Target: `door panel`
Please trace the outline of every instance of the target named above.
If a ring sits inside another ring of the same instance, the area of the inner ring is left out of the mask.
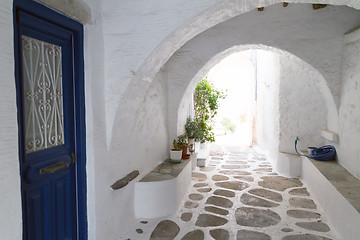
[[[24,239],[38,240],[59,239],[77,239],[78,224],[77,219],[77,192],[76,165],[71,156],[76,154],[75,138],[75,87],[74,38],[73,33],[67,29],[22,11],[18,11],[17,15],[18,33],[18,80],[17,85],[19,118],[21,175],[24,222]]]

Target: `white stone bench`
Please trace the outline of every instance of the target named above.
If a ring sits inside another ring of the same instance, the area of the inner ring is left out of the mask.
[[[305,183],[312,194],[318,201],[326,214],[329,221],[335,228],[342,239],[351,240],[358,240],[360,235],[360,184],[360,180],[351,175],[347,170],[334,161],[322,162],[313,160],[306,157],[302,157],[302,163],[301,180]]]
[[[180,164],[172,163],[167,160],[160,164],[155,169],[145,176],[138,182],[135,183],[134,205],[135,211],[135,216],[138,218],[154,218],[167,216],[176,212],[191,182],[191,176],[192,168],[191,163],[189,164],[190,160],[183,160]]]

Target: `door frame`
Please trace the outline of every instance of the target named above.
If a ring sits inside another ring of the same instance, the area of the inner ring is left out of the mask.
[[[85,240],[88,238],[87,209],[87,195],[86,172],[86,139],[85,114],[84,57],[84,40],[83,25],[80,23],[32,0],[13,0],[13,7],[14,40],[15,68],[15,81],[17,94],[16,98],[18,111],[17,115],[18,125],[19,162],[21,167],[21,162],[24,158],[25,151],[22,141],[24,133],[21,129],[21,112],[19,107],[22,106],[21,101],[21,91],[20,58],[21,60],[20,51],[21,45],[18,20],[17,16],[19,11],[23,11],[56,25],[63,27],[73,33],[74,65],[74,82],[75,136],[76,162],[76,174],[77,214],[77,223],[78,231],[77,236],[79,240]],[[25,226],[23,226],[23,238],[25,233],[24,230]],[[22,206],[24,210],[24,203],[22,200]],[[23,215],[23,223],[24,221],[24,213]]]

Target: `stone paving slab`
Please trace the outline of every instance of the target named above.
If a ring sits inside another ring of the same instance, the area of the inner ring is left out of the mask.
[[[229,239],[248,240],[291,240],[314,239],[335,240],[339,239],[328,224],[323,212],[301,181],[296,178],[288,178],[279,175],[272,170],[270,159],[250,148],[244,147],[228,147],[214,144],[210,150],[211,162],[211,167],[198,168],[193,169],[192,183],[183,199],[180,209],[174,214],[166,218],[158,219],[140,219],[132,227],[128,239],[135,240],[162,239],[189,240],[214,239],[225,240]],[[240,166],[249,166],[244,171]]]

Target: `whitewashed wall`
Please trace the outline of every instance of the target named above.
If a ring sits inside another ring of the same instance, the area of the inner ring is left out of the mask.
[[[13,240],[22,238],[22,215],[21,204],[20,181],[19,168],[17,128],[17,118],[16,97],[14,73],[14,58],[12,4],[12,0],[5,0],[0,2],[0,70],[1,74],[0,83],[0,95],[2,99],[0,103],[0,180],[0,226],[1,238],[6,239]]]
[[[358,28],[357,30],[345,36],[343,58],[342,90],[340,107],[339,112],[339,139],[338,158],[339,162],[355,176],[360,179],[360,147],[359,149],[360,141],[360,31]]]
[[[301,60],[294,56],[285,53],[280,55],[279,68],[280,87],[279,96],[279,152],[295,154],[294,145],[294,141],[297,136],[300,138],[297,148],[306,150],[308,146],[320,146],[324,145],[324,140],[321,136],[321,130],[326,129],[327,119],[327,107],[319,89],[318,82],[323,78],[320,73]]]
[[[279,120],[280,116],[279,107],[280,78],[279,77],[280,73],[279,62],[280,54],[269,51],[257,50],[257,99],[256,108],[255,137],[255,141],[259,148],[270,156],[270,160],[275,166],[278,153],[279,145]]]
[[[47,4],[58,2],[78,7],[74,9],[65,7],[57,10],[65,12],[70,11],[69,15],[85,23],[85,46],[87,157],[89,239],[107,239],[126,238],[127,227],[133,220],[132,202],[133,182],[120,191],[110,191],[110,184],[137,168],[143,176],[160,161],[167,157],[168,142],[168,124],[177,124],[177,119],[168,119],[168,105],[164,105],[169,99],[167,75],[159,71],[173,54],[182,46],[200,33],[216,25],[217,34],[223,35],[234,29],[234,36],[227,39],[218,39],[222,46],[207,41],[211,34],[204,34],[197,38],[201,58],[194,57],[197,62],[194,67],[188,62],[190,80],[206,67],[209,68],[219,60],[231,52],[223,53],[229,48],[242,44],[255,44],[260,43],[285,49],[311,64],[321,72],[329,83],[327,99],[332,99],[331,92],[335,97],[330,105],[334,108],[330,119],[337,119],[336,99],[340,97],[338,90],[339,37],[352,26],[358,15],[350,9],[332,11],[327,8],[316,13],[323,17],[311,32],[318,34],[313,38],[303,39],[307,32],[303,25],[317,21],[305,13],[304,17],[307,21],[301,22],[302,16],[292,4],[284,11],[277,7],[266,8],[262,14],[253,12],[231,20],[223,24],[218,24],[260,6],[266,6],[281,2],[280,0],[264,0],[260,1],[240,0],[235,1],[206,0],[187,2],[177,0],[167,1],[117,1],[75,0],[71,1],[41,0]],[[1,201],[0,212],[0,231],[6,239],[21,239],[21,215],[19,169],[17,138],[15,82],[13,74],[13,57],[12,0],[3,0],[0,4],[1,17],[0,40],[0,68],[2,75],[0,82],[0,90],[5,100],[0,102],[1,115],[0,180]],[[360,8],[360,2],[356,0],[290,0],[286,2],[319,2],[350,6]],[[297,16],[296,21],[288,25],[277,25],[276,29],[270,27],[280,16],[284,19]],[[326,19],[327,15],[342,14],[342,19]],[[82,9],[91,16],[85,16],[75,9]],[[189,53],[178,51],[175,55],[185,55]],[[181,99],[174,105],[179,106]],[[204,53],[210,49],[216,50]]]

